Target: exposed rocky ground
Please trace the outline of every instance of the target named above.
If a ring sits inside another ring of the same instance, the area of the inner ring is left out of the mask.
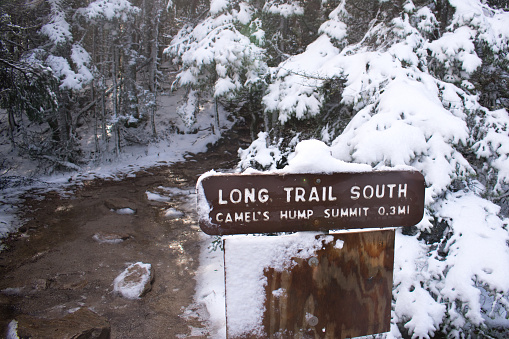
[[[18,333],[48,338],[68,338],[82,334],[87,338],[115,338],[195,338],[207,336],[206,325],[196,317],[183,315],[195,313],[193,299],[195,283],[194,274],[199,264],[200,232],[194,209],[194,186],[199,175],[207,170],[233,168],[236,163],[237,148],[246,144],[237,136],[231,136],[206,153],[189,156],[186,162],[150,168],[116,180],[94,180],[77,187],[67,198],[56,192],[46,194],[43,199],[28,194],[22,209],[26,223],[18,232],[5,241],[6,249],[0,255],[0,334],[5,335],[9,323],[15,318],[18,322]],[[126,298],[113,290],[114,279],[131,264],[138,262],[151,264],[154,277],[145,295],[137,299]],[[149,200],[146,191],[169,197],[168,201]],[[165,212],[171,207],[185,214],[175,218],[175,213],[166,217]],[[118,214],[120,209],[130,208],[131,214]]]

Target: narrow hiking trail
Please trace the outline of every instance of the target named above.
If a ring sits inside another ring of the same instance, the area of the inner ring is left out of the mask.
[[[208,336],[206,326],[193,316],[185,317],[186,309],[192,308],[195,284],[194,275],[199,265],[200,231],[196,219],[194,201],[195,182],[200,174],[211,169],[231,169],[237,164],[237,150],[250,142],[237,134],[224,139],[206,153],[190,154],[185,162],[154,167],[125,176],[120,180],[95,179],[78,186],[67,198],[56,192],[46,193],[43,199],[27,195],[22,208],[22,218],[27,220],[18,233],[5,240],[6,250],[0,253],[0,335],[4,336],[10,321],[23,315],[47,319],[57,319],[81,308],[88,308],[108,321],[111,327],[111,338],[199,338]],[[129,264],[136,262],[151,263],[155,276],[151,291],[139,299],[134,300],[126,299],[113,291],[113,281]],[[173,207],[185,214],[178,218],[167,217],[164,212]],[[147,192],[165,197],[164,201],[148,199]],[[114,211],[129,207],[134,214],[120,214]]]

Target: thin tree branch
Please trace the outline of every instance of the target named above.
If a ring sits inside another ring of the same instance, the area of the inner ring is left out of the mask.
[[[106,90],[103,94],[98,96],[98,98],[97,98],[88,104],[82,109],[79,111],[74,120],[74,122],[78,120],[81,116],[83,114],[89,110],[97,104],[104,97],[108,96],[115,88],[121,88],[119,87],[123,85],[125,79],[121,79],[116,85],[112,86]],[[147,59],[145,63],[144,63],[138,67],[137,67],[135,72],[139,72],[142,69],[150,64],[152,60],[152,58],[148,58],[150,59]]]

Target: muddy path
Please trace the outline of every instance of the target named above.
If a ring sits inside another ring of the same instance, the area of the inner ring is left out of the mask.
[[[200,244],[200,233],[194,210],[194,186],[199,175],[207,170],[232,168],[237,164],[237,147],[245,147],[248,140],[236,134],[221,141],[207,153],[189,155],[186,162],[146,169],[119,181],[107,180],[87,181],[66,199],[56,192],[46,194],[44,199],[27,198],[22,208],[26,224],[5,242],[7,249],[0,253],[0,337],[5,336],[7,326],[11,320],[23,314],[46,319],[59,318],[80,308],[87,308],[108,320],[111,327],[111,338],[196,338],[207,337],[206,324],[195,318],[181,316],[193,302],[195,284],[194,275],[199,264]],[[155,274],[151,291],[140,299],[132,300],[124,298],[113,291],[113,281],[129,264],[135,262],[151,263]],[[185,214],[178,218],[167,217],[164,212],[172,207]],[[165,197],[168,201],[149,200],[147,191]],[[129,207],[134,214],[120,214],[115,211]],[[106,241],[112,237],[119,241]]]

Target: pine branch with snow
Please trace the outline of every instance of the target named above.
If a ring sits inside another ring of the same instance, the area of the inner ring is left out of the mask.
[[[188,25],[183,27],[179,32],[165,52],[174,57],[174,62],[180,63],[182,67],[177,77],[177,86],[210,93],[212,97],[217,98],[233,99],[241,91],[248,90],[257,86],[264,81],[262,76],[266,70],[264,60],[263,50],[250,40],[250,36],[244,35],[240,30],[251,31],[249,27],[253,27],[253,37],[257,40],[262,38],[261,27],[251,22],[254,10],[246,2],[238,1],[238,9],[233,9],[233,1],[212,1],[210,7],[209,14],[206,19],[193,27]],[[183,104],[188,108],[184,110],[189,111],[191,106],[200,104],[195,101],[189,101]],[[187,119],[188,123],[193,119]]]

